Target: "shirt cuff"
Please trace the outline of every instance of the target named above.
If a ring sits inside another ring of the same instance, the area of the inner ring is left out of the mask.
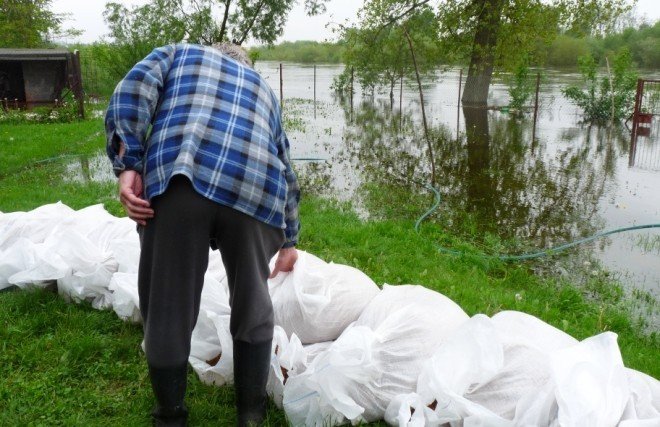
[[[288,241],[290,242],[285,242],[282,246],[282,248],[289,248],[293,247],[298,243],[295,241]]]
[[[119,156],[115,156],[112,164],[112,168],[115,175],[117,178],[123,172],[127,170],[133,170],[141,174],[143,170],[143,163],[141,160],[133,164],[129,165],[125,164]]]

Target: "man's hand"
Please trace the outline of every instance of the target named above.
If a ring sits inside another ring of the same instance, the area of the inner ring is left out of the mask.
[[[140,198],[143,191],[143,185],[141,175],[135,171],[131,170],[125,170],[119,176],[119,191],[120,201],[130,218],[142,226],[146,226],[146,220],[154,216],[154,212],[150,207],[149,202]]]
[[[295,247],[291,247],[289,248],[281,248],[278,254],[275,264],[274,268],[269,277],[269,280],[273,278],[280,272],[289,272],[292,270],[295,263],[298,257],[297,251]]]

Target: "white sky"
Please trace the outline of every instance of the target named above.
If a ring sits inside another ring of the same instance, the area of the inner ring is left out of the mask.
[[[313,40],[321,41],[333,38],[333,34],[327,23],[343,23],[346,19],[353,20],[363,1],[357,0],[329,0],[326,14],[315,17],[308,17],[304,12],[301,0],[289,16],[283,36],[277,41]],[[65,27],[72,27],[84,31],[80,38],[64,41],[69,42],[81,41],[87,43],[96,41],[109,32],[102,15],[106,0],[52,0],[52,10],[57,13],[71,13],[71,19],[65,23]],[[649,22],[654,22],[660,18],[660,0],[637,0],[637,15],[643,17]],[[125,4],[138,4],[146,2],[146,0],[113,0]]]

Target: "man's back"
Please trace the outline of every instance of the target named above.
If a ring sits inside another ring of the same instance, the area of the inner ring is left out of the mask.
[[[179,174],[188,176],[197,192],[209,199],[240,211],[268,224],[282,229],[287,224],[287,237],[293,240],[297,225],[284,220],[288,216],[287,200],[297,199],[298,186],[288,161],[288,141],[282,129],[279,103],[272,91],[257,72],[211,47],[185,44],[163,46],[157,49],[135,66],[118,86],[109,106],[106,127],[131,147],[141,147],[142,153],[127,152],[127,158],[134,154],[143,160],[145,195],[148,200],[164,192],[172,176]],[[145,134],[150,123],[152,127],[148,140],[130,140],[135,135]],[[136,109],[135,96],[141,99]]]

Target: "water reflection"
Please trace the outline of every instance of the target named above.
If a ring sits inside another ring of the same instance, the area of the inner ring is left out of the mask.
[[[603,139],[598,128],[564,135],[562,140],[571,147],[560,151],[549,150],[544,138],[532,139],[533,119],[512,119],[497,112],[480,109],[464,108],[462,112],[467,130],[457,140],[451,136],[451,130],[439,125],[432,131],[439,187],[444,199],[440,221],[446,225],[469,223],[467,227],[456,227],[464,231],[495,235],[504,240],[521,239],[538,248],[545,248],[596,232],[604,224],[598,213],[598,202],[602,198],[606,184],[616,170],[615,155],[626,139],[620,131],[609,135],[609,142]],[[359,162],[363,182],[380,184],[369,188],[396,186],[405,189],[411,199],[423,191],[418,184],[430,182],[430,166],[422,133],[411,116],[405,116],[401,127],[398,115],[376,104],[363,104],[357,110],[354,126],[349,128],[345,137],[348,154]],[[370,208],[387,205],[382,198],[392,199],[392,193],[367,195],[371,199]],[[424,197],[417,203],[428,204],[428,199]],[[394,209],[388,206],[388,213]]]

